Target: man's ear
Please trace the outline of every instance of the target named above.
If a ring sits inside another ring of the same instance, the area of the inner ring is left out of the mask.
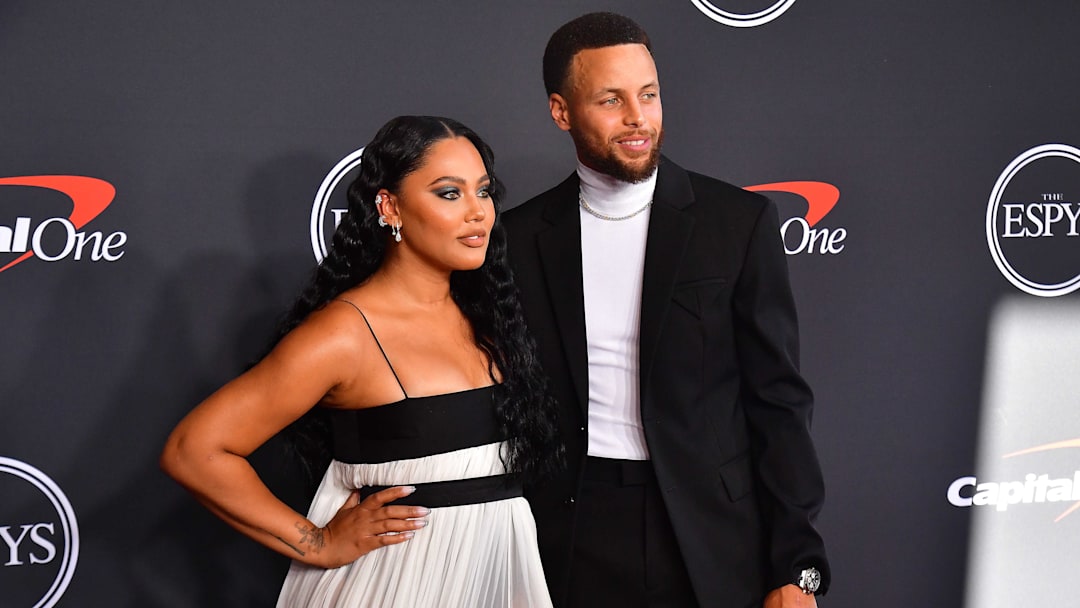
[[[552,93],[549,97],[549,106],[552,119],[558,128],[564,131],[570,131],[571,127],[569,117],[569,113],[567,100],[560,93]]]

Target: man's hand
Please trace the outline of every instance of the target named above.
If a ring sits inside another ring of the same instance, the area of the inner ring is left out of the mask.
[[[772,590],[766,597],[762,608],[817,608],[816,596],[804,594],[802,590],[797,586],[793,584],[789,584],[777,589]]]

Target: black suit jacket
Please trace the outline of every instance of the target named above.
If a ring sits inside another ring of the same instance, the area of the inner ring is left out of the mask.
[[[798,370],[798,329],[775,207],[766,197],[685,170],[663,157],[659,169],[647,237],[639,340],[641,417],[653,467],[699,602],[710,607],[759,605],[767,590],[794,582],[803,566],[816,565],[828,585],[829,573],[823,542],[813,524],[824,498],[824,484],[809,431],[813,395]],[[575,504],[587,451],[588,382],[577,175],[507,213],[503,219],[509,234],[509,253],[525,315],[561,410],[559,423],[569,465],[560,476],[525,489],[535,514],[546,577],[557,605],[565,597],[574,532]]]

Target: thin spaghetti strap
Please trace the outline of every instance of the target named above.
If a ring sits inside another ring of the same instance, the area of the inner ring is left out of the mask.
[[[393,375],[406,399],[409,398],[394,368],[386,354],[373,329],[366,316],[360,308],[352,302],[343,298],[338,298],[338,300],[349,304],[355,308],[360,314],[368,328],[390,370]]]

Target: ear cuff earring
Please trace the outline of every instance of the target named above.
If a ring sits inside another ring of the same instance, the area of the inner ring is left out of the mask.
[[[385,227],[389,224],[387,224],[385,216],[380,213],[378,220],[378,225],[381,227]],[[377,208],[383,202],[383,198],[381,194],[377,194],[374,201]]]
[[[398,224],[391,226],[391,234],[393,235],[395,242],[401,242],[402,240],[400,222]],[[380,214],[378,218],[378,225],[381,227],[385,227],[389,225],[384,215]],[[380,205],[383,201],[383,197],[380,194],[375,196],[375,202],[376,206]]]

